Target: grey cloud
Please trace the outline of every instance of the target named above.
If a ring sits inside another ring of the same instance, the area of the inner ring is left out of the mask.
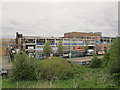
[[[85,32],[93,32],[91,31],[98,32],[96,31],[103,32],[113,32],[113,29],[116,33],[117,31],[117,7],[117,3],[89,3],[75,2],[71,2],[73,3],[67,2],[47,3],[43,2],[45,3],[40,2],[40,3],[8,3],[3,5],[4,9],[3,14],[3,24],[4,28],[3,29],[6,33],[6,31],[10,31],[12,33],[8,33],[11,35],[14,35],[16,31],[17,31],[24,34],[25,35],[49,36],[64,36],[62,35],[66,32],[74,31]],[[6,35],[7,37],[8,34],[4,33],[4,35]]]

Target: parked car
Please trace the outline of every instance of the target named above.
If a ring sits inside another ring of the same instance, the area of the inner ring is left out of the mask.
[[[53,53],[53,56],[58,57],[60,56],[59,53]]]
[[[82,65],[82,62],[78,62],[76,63]]]
[[[89,65],[90,63],[90,61],[88,61],[87,60],[86,65]]]
[[[81,62],[77,62],[77,64],[84,65],[89,65],[90,63],[90,61],[79,61]]]
[[[0,68],[0,76],[8,75],[7,74],[7,70],[5,69]]]
[[[64,58],[69,58],[69,54],[65,54],[64,52],[63,57]]]
[[[41,55],[41,59],[45,59],[48,58],[43,52]]]
[[[44,55],[43,54],[42,59],[46,59],[48,57]]]

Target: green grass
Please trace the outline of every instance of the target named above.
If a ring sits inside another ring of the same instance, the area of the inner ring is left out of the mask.
[[[118,82],[115,82],[110,74],[106,73],[107,72],[102,69],[103,68],[95,69],[84,67],[82,67],[78,69],[77,72],[78,72],[74,78],[66,80],[57,80],[53,81],[43,80],[38,81],[40,82],[36,81],[22,81],[16,82],[12,81],[11,77],[3,77],[3,84],[2,82],[3,88],[118,88],[117,83]]]
[[[13,79],[10,77],[8,77],[2,76],[2,88],[16,88],[16,86],[17,82],[11,80]]]
[[[80,76],[77,78],[78,82],[77,80],[78,85],[77,85],[80,89],[81,87],[84,88],[107,88],[116,87],[117,88],[118,87],[116,82],[114,81],[112,76],[108,73],[106,73],[106,70],[105,72],[103,68],[96,69],[86,68],[82,69],[84,70],[80,70],[81,72]]]
[[[2,89],[2,77],[0,75],[0,90]]]
[[[3,84],[2,88],[63,88],[61,87],[68,88],[73,88],[73,84],[72,80],[62,80],[56,81],[58,80],[54,81],[50,81],[42,80],[38,82],[39,81],[24,81],[14,82],[9,78],[11,77],[7,78],[4,77],[3,82],[2,86]]]

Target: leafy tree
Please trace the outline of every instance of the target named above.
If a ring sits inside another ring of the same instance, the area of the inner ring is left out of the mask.
[[[62,42],[63,41],[59,41],[58,49],[58,53],[61,55],[62,55],[64,51],[63,50],[64,48]]]
[[[92,60],[89,66],[91,68],[100,68],[102,65],[102,60],[101,59],[96,56],[98,55],[94,55]]]
[[[113,44],[112,42],[110,53],[110,57],[109,68],[111,73],[119,73],[120,71],[120,39],[118,36],[115,40],[114,38]]]
[[[88,43],[87,41],[86,44],[84,51],[85,49],[85,53],[88,53],[88,48],[89,50]]]
[[[50,41],[47,40],[47,41],[44,46],[43,48],[43,52],[47,55],[47,57],[50,55],[51,51]]]

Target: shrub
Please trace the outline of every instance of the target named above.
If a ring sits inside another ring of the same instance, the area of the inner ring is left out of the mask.
[[[73,76],[74,72],[74,70],[71,64],[66,61],[65,59],[61,58],[53,57],[51,60],[47,59],[39,62],[39,67],[40,65],[38,72],[39,70],[39,75],[40,73],[39,78],[44,79],[50,80],[53,79],[51,80],[56,79],[67,79]]]
[[[91,68],[100,68],[102,65],[102,60],[101,59],[96,56],[98,55],[94,55],[92,60],[89,66]]]
[[[21,54],[17,54],[15,57],[15,61],[13,62],[12,73],[13,79],[18,81],[21,80],[28,80],[35,79],[35,76],[34,69],[35,71],[34,67],[34,63],[35,63],[34,59],[31,58],[30,60],[27,55],[24,53],[19,53]]]
[[[72,62],[68,61],[65,59],[57,57],[53,57],[50,61],[50,59],[41,60],[39,61],[34,59],[36,58],[28,58],[28,56],[24,53],[22,54],[17,54],[15,57],[15,61],[13,62],[12,73],[13,79],[18,81],[23,80],[38,80],[38,81],[42,79],[51,80],[58,79],[63,80],[63,79],[65,80],[69,78],[72,78],[74,76],[75,70],[77,67],[78,69],[78,65]]]
[[[110,61],[110,52],[106,52],[104,55],[103,60],[102,58],[103,62],[103,67],[107,67]]]

